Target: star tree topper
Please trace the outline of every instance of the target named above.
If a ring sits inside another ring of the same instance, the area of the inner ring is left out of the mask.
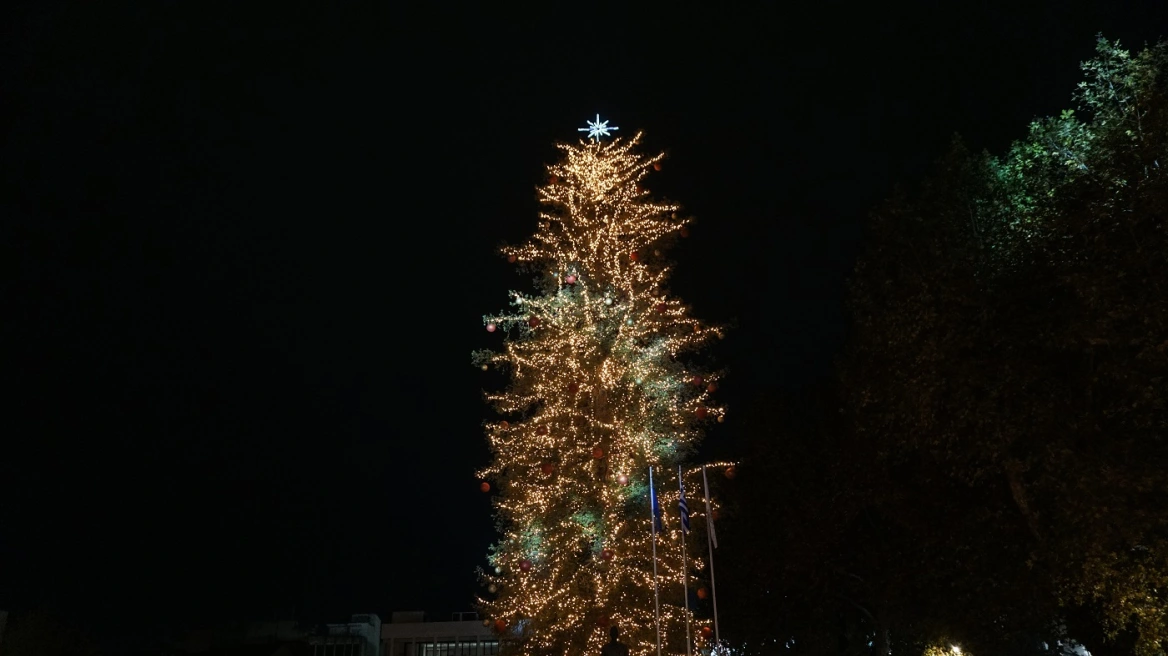
[[[608,127],[608,121],[601,122],[597,113],[595,122],[586,120],[587,127],[577,129],[581,132],[588,132],[588,137],[597,140],[602,136],[611,136],[609,131],[620,129],[616,126]]]

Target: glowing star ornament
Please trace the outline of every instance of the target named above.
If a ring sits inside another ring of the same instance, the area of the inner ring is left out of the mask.
[[[586,121],[587,127],[578,129],[579,132],[587,132],[589,138],[598,141],[601,136],[611,136],[609,130],[619,130],[616,126],[608,127],[608,121],[601,122],[598,113],[595,121]]]

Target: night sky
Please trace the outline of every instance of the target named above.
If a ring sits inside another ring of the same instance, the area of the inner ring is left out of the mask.
[[[434,10],[310,3],[58,3],[4,10],[0,83],[1,369],[5,388],[0,446],[0,608],[46,607],[109,628],[136,622],[181,625],[278,615],[335,620],[355,612],[423,609],[437,616],[469,608],[479,566],[494,535],[488,505],[472,473],[486,462],[481,389],[494,383],[470,365],[470,351],[498,343],[482,329],[481,315],[505,308],[508,289],[530,286],[495,253],[496,245],[522,240],[534,227],[543,165],[596,113],[670,155],[648,188],[681,203],[700,220],[679,250],[674,289],[703,318],[736,325],[715,355],[729,370],[725,395],[731,415],[706,441],[706,456],[733,455],[744,441],[740,429],[777,397],[827,377],[847,331],[841,301],[866,212],[899,182],[911,186],[959,131],[973,148],[999,151],[1024,133],[1028,120],[1064,109],[1098,31],[1135,49],[1164,35],[1163,3],[1069,2],[769,3],[780,8],[642,10],[549,2],[536,14],[433,3]]]

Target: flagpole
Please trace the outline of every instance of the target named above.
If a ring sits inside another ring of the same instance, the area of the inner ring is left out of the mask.
[[[715,630],[715,644],[720,644],[720,639],[717,606],[717,601],[716,586],[714,564],[714,550],[716,546],[714,539],[714,535],[712,511],[710,499],[708,480],[704,464],[702,468],[703,484],[703,489],[706,507],[706,515],[708,528],[707,533],[711,586],[711,595],[713,603],[713,607]]]
[[[692,652],[691,623],[691,614],[688,599],[688,571],[686,547],[686,538],[688,531],[686,527],[687,521],[687,517],[683,523],[682,542],[683,559],[682,564],[683,592],[685,603],[685,618],[687,635],[686,640],[686,655],[690,656]],[[679,489],[682,495],[681,500],[684,500],[684,491],[682,475],[682,467],[678,465]]]
[[[659,597],[659,581],[657,569],[657,556],[656,551],[657,531],[656,508],[654,507],[655,493],[655,489],[653,485],[653,471],[651,465],[649,471],[650,495],[650,510],[652,534],[652,546],[653,568],[655,587],[655,612],[657,639],[657,655],[661,656],[661,637],[660,620]]]

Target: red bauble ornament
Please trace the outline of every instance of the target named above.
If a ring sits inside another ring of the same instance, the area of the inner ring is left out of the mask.
[[[712,637],[713,633],[712,629],[708,626],[703,626],[700,631],[700,633],[703,639],[708,640]],[[700,589],[704,591],[704,588]]]
[[[540,436],[546,436],[548,433],[548,429],[545,425],[541,425],[536,428],[536,434]]]
[[[663,303],[658,303],[655,307],[656,311],[659,313],[663,313],[666,311],[667,307],[666,303],[661,302]]]
[[[527,559],[523,559],[520,564],[520,569],[525,572],[531,571],[532,566],[532,562]]]
[[[551,175],[549,179],[551,184],[555,184],[558,183],[558,177],[554,175]]]
[[[509,429],[510,425],[508,421],[504,420],[500,422],[500,427],[504,430],[505,430]]]
[[[725,470],[724,474],[727,479],[734,479],[736,476],[736,469],[734,466],[730,466]]]
[[[682,238],[688,238],[690,234],[689,228],[687,226],[683,226],[679,228],[679,233]]]
[[[593,448],[592,453],[592,457],[595,459],[599,459],[603,458],[605,454],[603,449],[598,446]]]
[[[507,627],[506,621],[501,619],[497,619],[494,623],[494,627],[495,631],[500,633],[504,632]]]
[[[514,264],[517,260],[517,256],[513,254],[507,256],[507,258],[508,262]]]
[[[708,410],[703,406],[699,406],[695,411],[695,416],[700,420],[704,420],[708,414]]]
[[[636,251],[632,251],[629,255],[630,260],[635,262],[639,260],[639,253]]]
[[[546,476],[550,476],[555,470],[555,465],[552,463],[545,463],[541,465],[541,469],[542,473]]]
[[[577,277],[574,275],[569,275],[565,277],[565,282],[570,285],[574,285],[577,281]]]
[[[485,493],[489,493],[491,489],[491,485],[487,481],[483,481],[480,485],[481,492]]]
[[[528,318],[528,323],[529,327],[534,328],[538,327],[540,325],[540,321],[539,317],[533,317]]]
[[[573,382],[568,384],[567,388],[568,394],[575,394],[579,392],[579,383]]]
[[[497,327],[495,323],[489,323],[487,324],[486,325],[486,330],[491,333],[495,332]]]
[[[700,387],[703,383],[704,382],[703,378],[699,375],[700,376],[695,376],[692,378],[692,382],[695,386],[699,386]]]
[[[698,587],[697,594],[698,598],[703,600],[707,599],[709,595],[708,590],[704,587]],[[707,628],[709,627],[704,627]]]
[[[617,481],[620,485],[625,486],[629,484],[629,477],[625,474],[618,474]]]
[[[614,556],[614,552],[611,550],[606,548],[601,551],[601,558],[606,561],[610,561]]]
[[[707,385],[707,392],[709,393],[713,393],[717,391],[718,387],[716,383],[712,382]]]
[[[662,166],[660,162],[655,162],[653,165],[654,170],[657,171],[661,171],[662,167]]]

